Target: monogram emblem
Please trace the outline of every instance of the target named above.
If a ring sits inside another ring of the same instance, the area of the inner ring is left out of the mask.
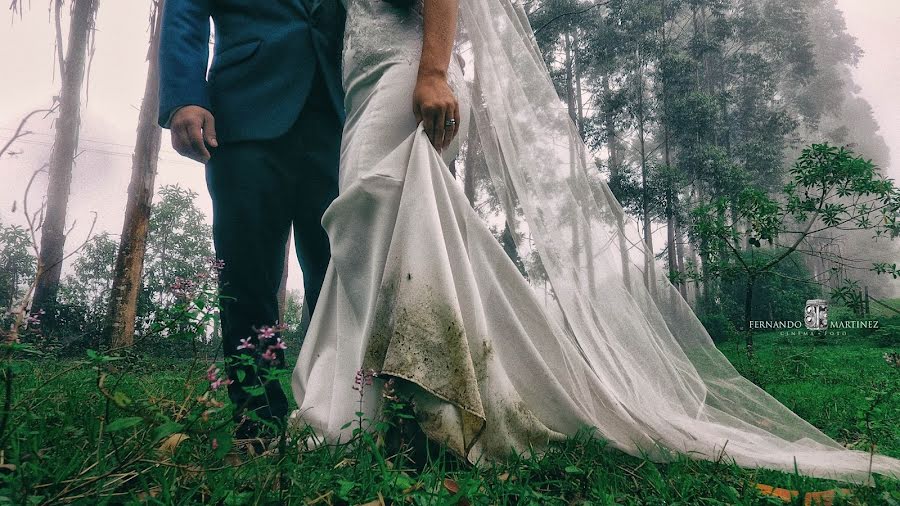
[[[805,327],[809,330],[823,330],[828,328],[828,304],[827,300],[815,299],[806,301],[805,313],[804,317]]]

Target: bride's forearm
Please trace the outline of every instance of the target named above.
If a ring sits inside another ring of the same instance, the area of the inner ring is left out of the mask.
[[[458,0],[424,0],[424,31],[422,51],[413,98],[413,111],[417,121],[422,123],[425,132],[434,147],[439,150],[447,148],[458,132],[460,120],[459,104],[448,82],[448,72],[456,33]]]
[[[458,0],[425,0],[423,13],[424,21],[424,31],[422,53],[419,68],[419,78],[428,77],[437,77],[446,78],[451,58],[456,32],[458,9]]]

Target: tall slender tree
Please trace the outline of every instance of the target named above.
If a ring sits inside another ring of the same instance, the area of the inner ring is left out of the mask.
[[[55,124],[55,137],[49,165],[49,180],[46,209],[41,231],[40,263],[44,268],[37,282],[32,307],[33,312],[55,304],[60,281],[66,236],[66,216],[80,128],[81,96],[89,59],[88,53],[93,40],[93,33],[99,0],[72,0],[68,39],[65,49],[65,58],[60,57],[61,89],[59,97],[60,113]],[[61,27],[57,22],[57,42],[61,56],[64,50],[61,45]],[[59,13],[63,5],[63,0],[55,0],[56,12]],[[48,311],[47,323],[53,323],[52,313]]]
[[[158,58],[162,7],[165,0],[155,0],[151,8],[150,19],[150,41],[147,57],[148,69],[143,99],[139,116],[131,179],[129,186],[124,222],[118,251],[104,339],[114,348],[133,344],[137,307],[149,231],[150,216],[161,141],[161,129],[155,120],[159,104],[159,75]]]

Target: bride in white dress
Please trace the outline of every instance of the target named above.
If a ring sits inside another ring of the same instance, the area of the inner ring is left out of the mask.
[[[505,458],[512,451],[539,450],[586,427],[624,452],[666,462],[678,453],[705,460],[725,457],[744,467],[762,467],[858,482],[869,482],[870,455],[847,450],[737,373],[716,347],[687,304],[655,265],[637,230],[603,182],[593,178],[589,156],[558,99],[524,13],[515,0],[425,0],[403,9],[381,0],[348,0],[343,73],[347,114],[340,165],[340,193],[321,220],[331,240],[332,261],[291,381],[298,407],[291,421],[310,427],[327,441],[348,441],[361,398],[354,386],[358,369],[377,372],[373,385],[363,390],[362,410],[370,420],[380,413],[383,381],[394,376],[411,397],[419,426],[432,439],[472,462]],[[529,279],[542,279],[540,293],[528,282],[474,210],[448,167],[468,126],[476,126],[493,189],[519,229],[526,226],[532,242],[519,242],[519,254],[540,260],[527,263]],[[445,101],[446,136],[431,132],[434,114],[413,109],[413,97],[424,85],[423,40],[429,64],[442,63],[455,101]],[[900,461],[875,455],[871,471],[900,477]],[[451,58],[454,34],[458,57]]]

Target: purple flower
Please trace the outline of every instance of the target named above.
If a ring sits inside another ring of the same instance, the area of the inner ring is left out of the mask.
[[[224,385],[229,385],[233,383],[233,380],[229,379],[221,378],[217,378],[216,380],[212,382],[210,386],[211,390],[217,390]]]
[[[207,380],[210,381],[210,389],[214,391],[219,389],[224,385],[230,385],[234,381],[220,376],[221,370],[214,364],[207,369]]]
[[[375,376],[375,371],[371,369],[365,371],[362,369],[357,370],[354,382],[353,389],[362,392],[365,386],[372,385],[374,374]]]
[[[179,276],[175,278],[175,282],[171,285],[170,289],[175,296],[180,299],[187,299],[192,297],[197,287],[196,283],[193,281]]]
[[[274,327],[268,326],[263,326],[258,332],[258,336],[260,340],[269,339],[275,337],[276,331]]]

